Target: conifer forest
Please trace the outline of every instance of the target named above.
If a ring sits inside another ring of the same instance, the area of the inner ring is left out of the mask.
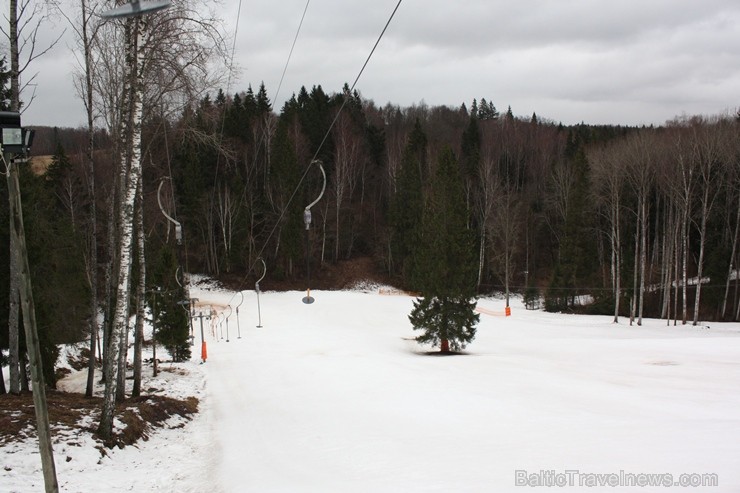
[[[145,115],[142,126],[143,200],[141,232],[148,269],[146,291],[161,299],[162,316],[176,317],[175,304],[186,296],[176,282],[182,272],[201,273],[226,280],[239,289],[251,289],[261,272],[259,257],[270,267],[263,285],[303,289],[308,268],[318,280],[323,269],[355,258],[372,258],[373,274],[404,289],[415,290],[414,264],[418,249],[438,155],[450,150],[459,173],[472,255],[460,253],[461,269],[472,266],[478,294],[520,293],[530,306],[552,310],[609,314],[639,323],[643,317],[661,317],[669,323],[696,323],[709,320],[737,320],[740,313],[740,285],[736,273],[740,225],[740,119],[737,115],[678,118],[660,127],[566,126],[537,117],[517,117],[510,108],[502,114],[485,97],[457,107],[379,107],[347,88],[328,94],[322,87],[302,88],[276,111],[263,84],[258,89],[203,97],[172,119],[155,112]],[[35,285],[40,297],[41,334],[57,343],[80,339],[90,315],[89,253],[91,200],[84,157],[86,131],[72,129],[41,129],[34,153],[54,155],[45,175],[22,171],[22,187]],[[95,171],[96,243],[99,305],[110,299],[113,200],[116,195],[115,142],[106,131],[96,132]],[[324,199],[314,208],[311,229],[304,229],[303,210],[319,192],[323,181],[315,162],[321,163],[327,175]],[[182,243],[162,209],[183,225]],[[7,304],[0,305],[0,326],[7,326]],[[1,249],[0,269],[8,269],[7,249]],[[7,242],[7,220],[0,220],[1,241]],[[8,286],[0,286],[5,300]]]

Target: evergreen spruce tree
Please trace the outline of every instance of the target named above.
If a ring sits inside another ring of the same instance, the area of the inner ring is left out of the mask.
[[[545,310],[555,312],[573,307],[578,294],[578,286],[593,285],[594,280],[589,279],[593,272],[593,265],[598,265],[598,257],[591,239],[593,235],[593,211],[590,207],[588,192],[590,188],[590,168],[584,151],[582,142],[578,137],[570,138],[567,153],[568,161],[562,165],[573,167],[575,180],[568,198],[568,213],[563,225],[558,257],[553,269],[552,277],[545,296]]]
[[[508,107],[507,111],[505,115],[506,119],[510,121],[514,119],[514,116],[510,105]]]
[[[175,362],[188,360],[191,355],[189,336],[189,328],[188,311],[177,303],[186,300],[186,294],[183,287],[178,284],[175,277],[178,265],[175,251],[168,245],[163,245],[160,250],[155,261],[151,279],[155,287],[150,298],[150,304],[152,311],[156,330],[155,337],[158,343],[162,344]]]
[[[418,233],[421,223],[423,207],[423,186],[422,169],[426,167],[426,137],[418,120],[417,120],[406,147],[402,159],[401,166],[396,179],[396,191],[391,203],[389,213],[389,221],[391,229],[391,251],[393,271],[401,274],[405,285],[414,290],[418,289],[413,284],[411,273],[411,254],[418,244]]]
[[[414,264],[414,285],[420,289],[422,297],[416,300],[409,318],[415,330],[424,331],[416,340],[421,343],[429,343],[439,347],[442,353],[464,349],[474,338],[479,317],[475,310],[476,259],[473,233],[468,228],[468,210],[458,164],[451,149],[445,148],[441,153],[423,215],[420,237],[413,254]]]
[[[27,249],[34,293],[35,311],[45,383],[53,388],[56,382],[55,367],[59,352],[58,345],[79,342],[85,338],[83,330],[90,315],[89,298],[89,286],[86,280],[83,253],[79,246],[84,243],[79,229],[75,229],[67,207],[61,199],[64,183],[71,179],[71,165],[62,147],[58,145],[48,175],[36,176],[27,165],[19,167],[19,177],[21,186]]]
[[[275,135],[272,142],[271,173],[273,177],[273,195],[276,209],[281,210],[287,206],[279,231],[280,239],[280,249],[277,253],[277,275],[290,278],[294,277],[296,267],[302,255],[302,240],[303,202],[299,196],[288,204],[290,198],[297,185],[301,175],[301,171],[294,148],[288,134],[288,128],[292,115],[285,112],[279,119]]]

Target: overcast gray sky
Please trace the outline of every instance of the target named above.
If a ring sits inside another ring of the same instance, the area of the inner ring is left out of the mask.
[[[562,123],[660,124],[682,114],[717,114],[740,107],[740,0],[404,0],[358,84],[361,95],[381,106],[389,102],[403,106],[417,104],[458,106],[475,98],[492,101],[502,113],[510,105],[515,115],[544,117]],[[351,85],[398,0],[311,0],[280,94],[275,93],[307,0],[243,1],[237,31],[237,0],[227,0],[220,10],[227,21],[228,36],[236,35],[235,63],[239,68],[238,79],[232,80],[229,93],[245,90],[250,82],[255,89],[263,80],[276,108],[301,87],[321,84],[326,92],[337,92],[346,81]],[[38,73],[35,101],[22,117],[24,125],[78,126],[84,122],[82,105],[73,88],[71,73],[74,61],[67,42],[34,64]]]

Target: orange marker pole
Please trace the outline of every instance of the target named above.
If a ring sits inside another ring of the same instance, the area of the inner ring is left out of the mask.
[[[202,312],[199,315],[200,322],[201,338],[202,342],[201,355],[202,363],[205,363],[207,358],[207,346],[206,342],[204,338],[203,319],[204,316]]]

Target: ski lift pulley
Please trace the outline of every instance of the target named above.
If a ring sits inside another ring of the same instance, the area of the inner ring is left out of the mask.
[[[307,283],[308,284],[306,296],[301,300],[306,304],[310,304],[314,302],[314,298],[310,294],[310,259],[309,236],[309,231],[312,218],[311,211],[310,209],[322,199],[326,186],[326,174],[324,169],[320,160],[314,160],[311,164],[316,163],[319,167],[322,174],[323,182],[321,191],[318,197],[304,209],[304,216],[306,244],[306,261]]]
[[[160,0],[144,1],[134,0],[130,3],[127,3],[122,5],[105,11],[100,14],[100,17],[111,19],[120,18],[133,17],[162,10],[168,8],[171,2],[168,0]]]
[[[176,220],[169,215],[165,210],[162,204],[161,197],[161,192],[164,181],[162,180],[159,185],[157,194],[158,204],[162,213],[168,220],[174,224],[175,228],[175,235],[177,244],[181,246],[183,236],[181,223]]]

